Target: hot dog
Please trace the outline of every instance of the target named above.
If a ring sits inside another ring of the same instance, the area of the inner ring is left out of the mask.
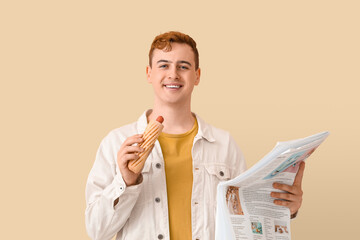
[[[150,153],[164,126],[162,124],[164,120],[163,116],[158,116],[156,120],[154,121],[150,121],[146,128],[144,133],[143,136],[144,141],[139,145],[141,147],[145,150],[139,154],[139,158],[134,160],[129,161],[128,166],[129,169],[135,173],[139,173],[142,169],[145,163],[145,161]]]

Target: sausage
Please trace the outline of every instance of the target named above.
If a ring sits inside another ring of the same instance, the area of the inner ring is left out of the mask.
[[[163,123],[164,119],[162,116],[158,116],[156,120],[157,121],[160,123]]]

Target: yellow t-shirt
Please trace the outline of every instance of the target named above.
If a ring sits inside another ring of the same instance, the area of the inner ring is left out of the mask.
[[[173,134],[161,133],[158,139],[160,143],[165,163],[165,167],[168,203],[169,214],[170,236],[171,240],[192,240],[191,221],[191,200],[193,179],[192,160],[192,147],[194,138],[198,131],[198,124],[195,118],[195,124],[191,130],[182,134]]]

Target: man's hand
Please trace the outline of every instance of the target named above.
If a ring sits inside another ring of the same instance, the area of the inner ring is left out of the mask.
[[[283,184],[279,183],[274,183],[273,186],[276,189],[282,190],[286,192],[272,192],[270,197],[277,198],[274,202],[277,205],[288,207],[290,209],[291,215],[294,215],[299,209],[302,203],[302,198],[303,194],[302,187],[302,180],[305,167],[305,162],[301,162],[297,173],[292,186],[290,185]]]
[[[142,134],[136,134],[126,139],[119,149],[117,156],[117,162],[123,179],[127,186],[135,185],[141,182],[142,178],[141,173],[135,174],[137,173],[132,172],[128,167],[128,163],[130,160],[134,160],[139,158],[139,153],[143,152],[145,150],[138,145],[143,142]],[[136,147],[133,145],[137,143]]]

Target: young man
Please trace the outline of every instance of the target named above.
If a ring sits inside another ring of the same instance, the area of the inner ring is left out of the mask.
[[[92,239],[108,240],[117,235],[116,239],[169,239],[173,240],[182,239],[214,239],[216,202],[216,187],[219,182],[236,177],[246,169],[244,158],[233,138],[226,132],[209,125],[191,111],[191,97],[193,89],[200,81],[199,57],[195,41],[187,35],[177,32],[170,32],[157,36],[153,41],[149,55],[149,65],[146,69],[148,83],[152,84],[155,94],[153,109],[145,111],[138,121],[111,131],[103,140],[98,150],[94,165],[89,175],[86,188],[86,225],[88,233]],[[148,122],[162,115],[164,117],[164,129],[147,160],[141,173],[135,174],[128,169],[128,161],[137,158],[139,152],[144,151],[138,145],[143,141],[142,136]],[[302,198],[301,181],[304,168],[302,164],[293,186],[279,184],[273,187],[287,191],[289,193],[272,193],[272,197],[284,200],[275,200],[275,204],[290,207],[291,214],[295,214],[300,207]]]

